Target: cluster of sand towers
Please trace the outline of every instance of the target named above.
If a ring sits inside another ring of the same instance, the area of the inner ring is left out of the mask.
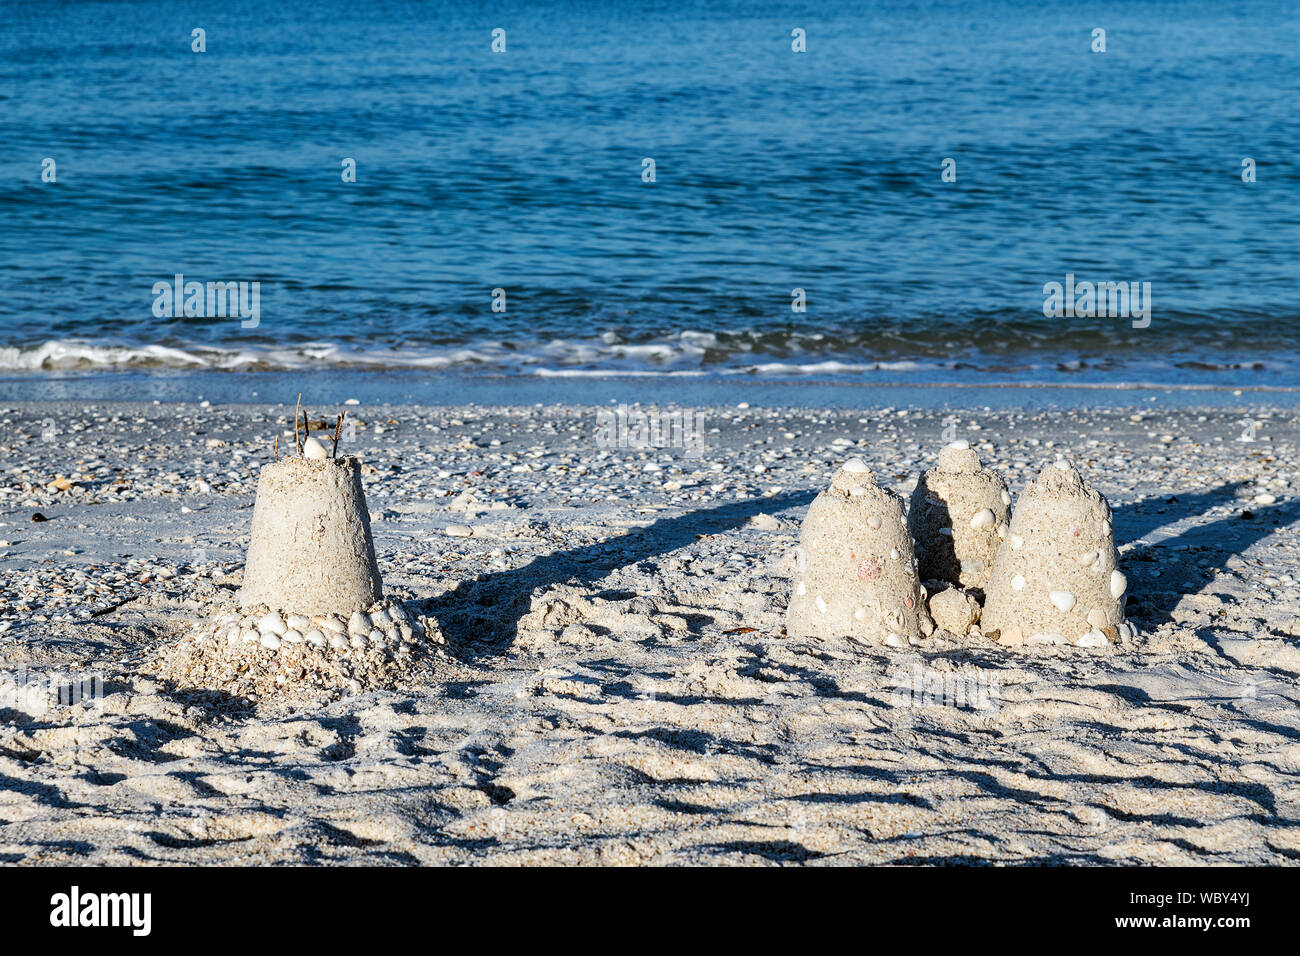
[[[848,461],[811,505],[803,526],[787,620],[787,634],[800,637],[849,637],[864,642],[903,646],[921,641],[939,628],[960,637],[975,630],[1003,645],[1054,644],[1099,647],[1133,638],[1137,632],[1124,619],[1125,576],[1118,570],[1111,509],[1067,461],[1055,461],[1023,492],[1012,514],[1010,494],[1002,477],[983,468],[976,452],[963,440],[942,448],[937,465],[919,479],[906,514],[901,497],[877,484],[874,474],[859,458]]]

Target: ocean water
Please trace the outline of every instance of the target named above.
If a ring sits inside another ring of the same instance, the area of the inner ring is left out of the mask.
[[[206,394],[246,394],[259,380],[287,387],[313,369],[344,390],[390,379],[453,397],[462,383],[657,381],[760,384],[1186,384],[1220,388],[1300,388],[1300,7],[1289,0],[1029,4],[1010,0],[801,4],[745,0],[706,3],[550,2],[466,4],[319,0],[315,3],[0,3],[0,393],[155,395],[201,375]],[[258,282],[257,320],[160,310],[155,288],[180,273],[188,282]],[[1132,283],[1150,307],[1146,316],[1044,316],[1044,285],[1082,281]],[[206,53],[191,50],[193,29],[205,30]],[[1105,29],[1106,52],[1092,52],[1094,28]],[[793,29],[804,30],[807,52],[792,51]],[[505,53],[492,52],[495,28],[505,30]],[[1255,161],[1255,182],[1243,182],[1243,159]],[[355,160],[356,182],[342,180],[347,158]]]

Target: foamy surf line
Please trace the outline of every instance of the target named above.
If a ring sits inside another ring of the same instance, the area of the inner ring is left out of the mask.
[[[626,344],[610,332],[598,339],[519,342],[483,341],[439,348],[355,348],[333,342],[306,342],[280,347],[257,345],[229,348],[198,344],[128,344],[54,340],[34,345],[0,347],[0,372],[42,374],[170,371],[179,372],[420,371],[478,375],[525,375],[543,379],[704,379],[860,385],[887,383],[923,387],[1125,388],[1294,390],[1300,388],[1300,370],[1284,362],[1228,361],[1209,363],[1181,355],[1145,356],[1095,365],[1088,358],[1065,358],[1031,349],[1016,356],[969,354],[957,358],[829,356],[810,345],[803,354],[782,359],[722,343],[713,333],[681,332],[668,341]]]

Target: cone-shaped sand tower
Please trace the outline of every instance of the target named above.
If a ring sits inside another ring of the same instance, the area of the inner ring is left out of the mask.
[[[342,690],[355,693],[371,687],[393,686],[409,679],[427,641],[426,628],[399,603],[384,601],[361,478],[360,462],[354,457],[336,457],[343,416],[338,416],[332,452],[310,434],[300,441],[295,421],[296,455],[265,464],[259,479],[243,581],[235,607],[217,608],[177,645],[164,650],[157,672],[181,686],[215,688],[252,698]]]
[[[306,615],[337,613],[347,617],[370,606],[382,598],[382,585],[376,561],[358,460],[354,457],[312,458],[287,458],[264,466],[259,477],[243,583],[238,599],[241,610],[263,605],[275,611],[293,610]]]
[[[863,461],[854,458],[835,474],[829,488],[813,500],[802,527],[801,540],[787,618],[787,634],[797,637],[849,637],[867,643],[883,642],[897,647],[929,635],[934,627],[927,613],[901,497],[877,485],[875,476]]]
[[[1072,464],[1059,460],[1050,466],[1020,495],[1007,536],[998,553],[988,585],[980,624],[987,635],[997,631],[997,641],[1006,645],[1046,643],[1101,646],[1122,641],[1135,633],[1124,620],[1125,576],[1118,570],[1111,509],[1103,496],[1087,485]]]
[[[964,439],[947,444],[939,453],[937,467],[926,472],[919,481],[911,497],[908,526],[918,546],[918,565],[922,580],[935,579],[968,588],[983,588],[988,581],[1001,541],[1008,532],[1011,499],[1005,481],[997,473],[983,469],[977,452]]]

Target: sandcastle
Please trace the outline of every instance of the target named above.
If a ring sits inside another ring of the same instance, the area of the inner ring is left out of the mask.
[[[306,615],[350,614],[366,609],[382,598],[382,586],[374,551],[367,508],[360,478],[360,463],[357,458],[304,457],[279,460],[262,468],[258,484],[243,584],[237,599],[241,610],[261,605],[279,611],[292,608]]]
[[[1062,459],[1047,467],[1019,498],[1006,538],[998,552],[987,587],[981,622],[984,633],[1009,646],[1024,644],[1067,644],[1097,648],[1135,637],[1136,631],[1124,619],[1125,576],[1117,569],[1118,557],[1114,541],[1111,509],[1103,496],[1088,486],[1073,466]]]
[[[400,603],[385,601],[374,549],[358,458],[336,455],[343,416],[336,422],[332,452],[309,433],[299,439],[295,412],[295,440],[299,454],[263,466],[259,479],[243,581],[233,608],[223,607],[200,623],[163,661],[160,673],[182,685],[216,687],[253,696],[293,687],[359,692],[369,686],[388,686],[398,681],[427,636],[424,628]]]
[[[918,568],[923,580],[938,580],[966,588],[983,588],[988,580],[1001,542],[1008,532],[1011,498],[1004,480],[997,473],[983,469],[977,452],[964,439],[947,444],[939,453],[937,467],[924,473],[910,498],[909,527],[918,549]]]
[[[787,633],[793,637],[848,637],[866,643],[883,642],[895,647],[918,641],[933,632],[915,562],[913,545],[900,496],[878,486],[874,475],[861,459],[853,458],[834,475],[829,488],[818,495],[809,508],[802,529],[794,583],[787,614]]]

